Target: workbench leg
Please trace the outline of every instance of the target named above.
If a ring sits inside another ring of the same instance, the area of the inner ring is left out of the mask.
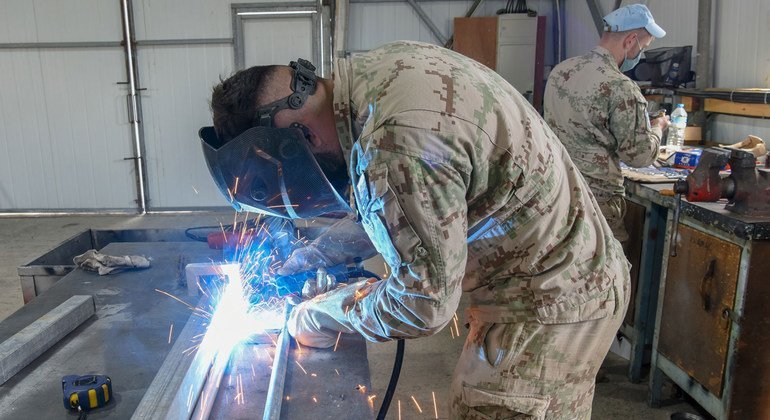
[[[641,258],[641,266],[639,272],[635,309],[634,340],[630,359],[628,377],[630,382],[638,384],[641,380],[642,367],[645,362],[645,354],[648,347],[652,345],[656,314],[663,253],[665,225],[667,213],[667,209],[653,204],[648,209],[646,213],[644,230],[645,240]]]
[[[648,405],[652,408],[661,408],[662,390],[664,378],[664,374],[661,370],[654,366],[653,366],[650,373],[650,390],[649,394]]]
[[[639,383],[641,379],[641,371],[644,360],[644,353],[645,345],[643,335],[641,331],[637,329],[636,332],[636,338],[632,345],[631,353],[629,363],[628,380],[632,383]]]

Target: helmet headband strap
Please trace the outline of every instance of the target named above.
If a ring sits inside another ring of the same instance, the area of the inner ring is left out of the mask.
[[[296,61],[290,62],[290,66],[294,72],[291,85],[293,93],[288,96],[258,108],[255,114],[253,122],[254,126],[269,127],[274,127],[274,119],[276,114],[283,109],[299,109],[306,103],[308,96],[312,95],[316,92],[317,82],[314,65],[305,59],[300,58]]]

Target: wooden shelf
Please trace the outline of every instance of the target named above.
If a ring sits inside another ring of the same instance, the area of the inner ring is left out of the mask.
[[[706,98],[704,109],[707,112],[744,116],[765,118],[770,117],[770,104],[750,103],[741,103],[718,99]]]

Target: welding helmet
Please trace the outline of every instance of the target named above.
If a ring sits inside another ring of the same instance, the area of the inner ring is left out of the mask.
[[[285,98],[259,108],[254,116],[254,126],[230,140],[221,140],[213,127],[204,127],[199,131],[205,160],[215,183],[237,211],[247,211],[293,219],[352,212],[349,206],[324,173],[310,149],[306,134],[308,129],[297,123],[288,128],[275,128],[273,122],[276,113],[284,108],[299,109],[314,92],[316,87],[315,68],[307,61],[301,59],[291,63],[294,73],[292,84],[293,93]]]

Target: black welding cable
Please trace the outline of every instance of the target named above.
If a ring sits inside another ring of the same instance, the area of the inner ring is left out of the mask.
[[[394,395],[399,378],[402,365],[405,348],[405,343],[404,339],[399,339],[397,342],[397,346],[395,359],[389,383],[379,411],[377,416],[377,420],[384,420]]]
[[[193,240],[203,242],[207,242],[207,236],[199,236],[192,232],[199,230],[205,230],[224,229],[228,229],[232,227],[232,225],[224,226],[221,227],[217,225],[218,226],[204,226],[187,228],[185,231],[185,235],[189,238]]]
[[[377,416],[377,420],[384,420],[386,416],[393,398],[399,379],[405,351],[405,343],[404,339],[399,339],[397,342],[397,348],[394,363],[388,385]],[[364,269],[353,269],[348,272],[349,278],[374,278],[378,280],[382,278],[376,274]]]

